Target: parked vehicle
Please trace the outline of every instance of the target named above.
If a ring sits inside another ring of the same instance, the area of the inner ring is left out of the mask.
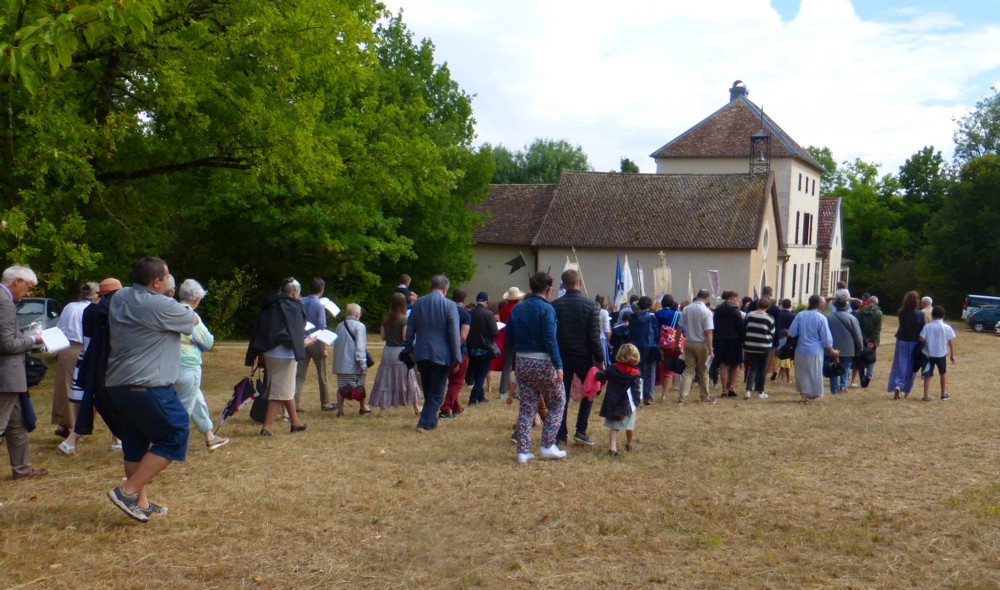
[[[33,334],[57,325],[61,312],[61,304],[54,299],[41,297],[26,297],[17,302],[16,313],[19,328],[23,334]]]
[[[966,320],[971,328],[977,332],[983,332],[987,330],[995,330],[1000,319],[1000,308],[996,307],[982,307],[977,310],[968,316]]]
[[[965,320],[978,309],[985,307],[1000,307],[1000,297],[996,296],[980,295],[969,294],[966,297],[963,304],[962,319]]]

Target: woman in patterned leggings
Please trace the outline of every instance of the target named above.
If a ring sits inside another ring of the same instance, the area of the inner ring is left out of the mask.
[[[558,448],[555,443],[565,406],[562,363],[556,339],[556,324],[555,313],[549,301],[552,291],[552,278],[546,273],[537,273],[529,279],[532,294],[514,308],[506,328],[507,335],[515,354],[514,369],[517,377],[520,399],[517,429],[517,462],[526,463],[535,458],[530,451],[531,442],[530,438],[534,417],[538,410],[539,398],[543,399],[548,410],[543,426],[540,454],[542,458],[558,459],[566,457],[566,452]]]

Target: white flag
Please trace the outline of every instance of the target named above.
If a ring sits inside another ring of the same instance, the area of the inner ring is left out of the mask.
[[[629,294],[633,289],[634,283],[627,255],[626,254],[622,274],[623,285],[622,296],[624,303],[628,303]]]
[[[688,283],[687,290],[687,299],[690,303],[694,301],[694,297],[693,282],[692,271],[693,270],[689,269]]]

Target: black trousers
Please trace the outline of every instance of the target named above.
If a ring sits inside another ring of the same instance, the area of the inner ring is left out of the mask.
[[[564,383],[566,398],[566,405],[560,428],[557,435],[557,440],[564,441],[568,440],[567,418],[569,405],[571,397],[570,392],[574,375],[583,381],[589,371],[594,365],[592,357],[563,356]],[[586,435],[593,402],[585,398],[580,400],[580,405],[576,425],[576,432]]]

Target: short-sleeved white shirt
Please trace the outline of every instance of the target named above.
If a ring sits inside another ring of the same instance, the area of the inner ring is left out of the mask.
[[[714,318],[713,314],[701,300],[696,300],[682,310],[679,325],[684,328],[687,341],[698,342],[705,342],[706,338],[705,333],[709,330],[714,330]]]
[[[947,342],[957,337],[953,328],[942,320],[933,320],[930,324],[925,324],[921,330],[920,335],[925,341],[927,356],[931,358],[938,358],[947,356]]]

